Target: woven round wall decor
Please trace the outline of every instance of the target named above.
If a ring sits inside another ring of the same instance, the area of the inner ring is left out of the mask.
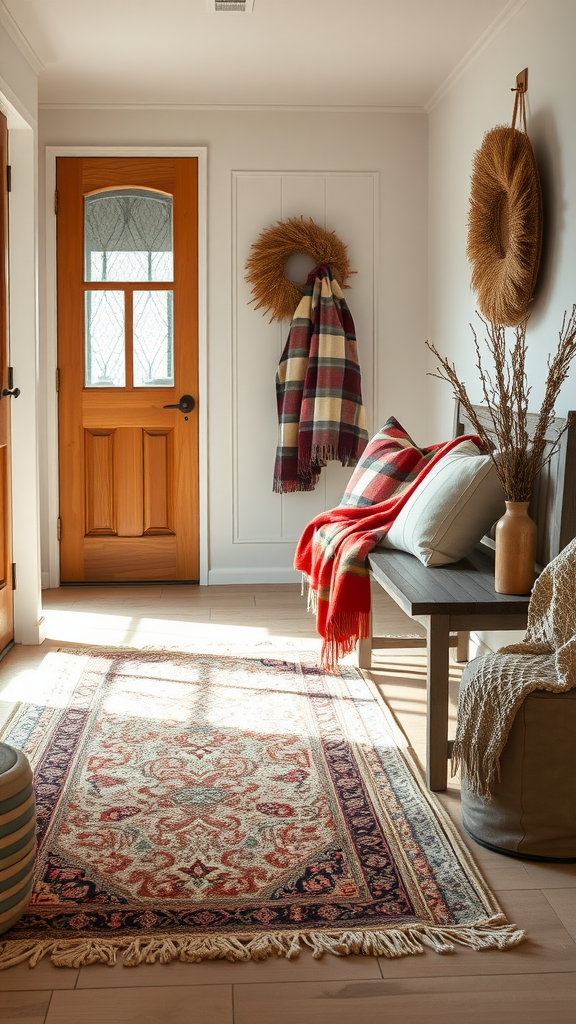
[[[514,127],[500,126],[488,132],[474,158],[470,202],[467,254],[472,266],[472,287],[477,293],[479,309],[489,321],[506,326],[515,326],[524,321],[528,314],[528,306],[534,291],[540,261],[542,234],[542,200],[538,170],[530,141],[526,133]]]
[[[289,280],[285,274],[285,264],[290,257],[297,254],[303,254],[311,258],[315,264],[329,265],[342,287],[346,287],[346,281],[352,272],[347,255],[347,246],[332,232],[327,232],[311,219],[290,218],[263,231],[252,246],[246,265],[246,279],[252,286],[252,292],[255,309],[262,308],[271,315],[270,321],[291,319],[305,290],[305,286]]]

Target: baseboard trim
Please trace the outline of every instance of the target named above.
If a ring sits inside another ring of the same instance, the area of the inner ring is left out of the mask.
[[[15,635],[14,640],[16,644],[35,646],[42,644],[46,637],[46,623],[43,615],[37,623],[19,630],[15,630]]]
[[[291,584],[300,582],[301,574],[297,570],[278,567],[271,568],[237,569],[211,569],[208,573],[208,585],[259,584]]]

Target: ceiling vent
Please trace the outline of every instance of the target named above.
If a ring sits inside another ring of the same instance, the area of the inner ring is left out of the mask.
[[[206,0],[206,8],[209,13],[238,13],[247,14],[252,13],[253,9],[254,0]]]

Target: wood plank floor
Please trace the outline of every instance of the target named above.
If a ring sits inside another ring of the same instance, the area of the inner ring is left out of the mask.
[[[531,864],[493,854],[469,842],[474,856],[510,920],[527,929],[529,939],[508,952],[461,952],[445,957],[431,952],[394,960],[355,956],[314,961],[305,952],[295,961],[276,960],[243,964],[220,962],[143,966],[133,969],[97,966],[76,970],[57,969],[44,960],[32,971],[25,965],[0,973],[0,1024],[216,1024],[468,1024],[561,1024],[576,1021],[576,865]],[[273,644],[282,637],[284,645],[319,649],[319,642],[297,585],[198,587],[177,586],[69,588],[44,592],[48,639],[41,647],[15,647],[0,665],[0,720],[6,716],[15,700],[25,699],[35,672],[49,649],[70,644],[158,646],[197,650],[211,642]],[[425,732],[425,658],[420,651],[381,652],[372,675],[395,712],[418,756],[422,758]],[[376,627],[391,634],[414,633],[416,628],[376,586]],[[454,779],[440,800],[459,827],[459,787]],[[451,666],[452,719],[461,669]]]

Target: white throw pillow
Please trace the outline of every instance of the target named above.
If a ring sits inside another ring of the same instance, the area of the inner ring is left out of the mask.
[[[457,561],[469,554],[484,535],[505,511],[505,497],[493,463],[489,456],[480,454],[476,445],[470,441],[464,441],[440,459],[427,475],[408,500],[379,546],[410,552],[428,566],[437,566]]]

